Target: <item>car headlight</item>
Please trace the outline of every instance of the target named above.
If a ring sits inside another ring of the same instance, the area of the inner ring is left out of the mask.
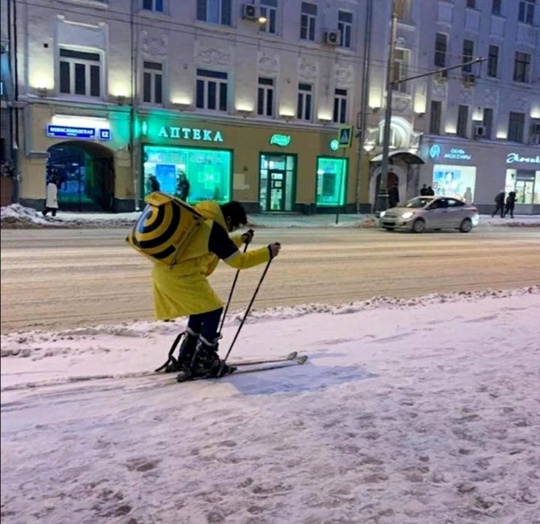
[[[407,212],[405,213],[404,213],[400,216],[404,219],[407,219],[411,218],[414,214],[414,212]]]
[[[381,217],[379,218],[383,218],[385,216],[386,212],[384,211],[382,211],[379,216]]]

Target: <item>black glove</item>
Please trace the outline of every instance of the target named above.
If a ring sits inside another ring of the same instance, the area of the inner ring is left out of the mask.
[[[243,233],[241,237],[244,244],[250,244],[254,236],[254,231],[251,229],[250,228],[247,232]]]

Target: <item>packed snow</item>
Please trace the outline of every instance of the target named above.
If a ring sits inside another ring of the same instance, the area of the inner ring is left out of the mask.
[[[0,223],[3,228],[36,227],[84,228],[93,227],[124,227],[133,225],[139,216],[141,212],[119,213],[115,214],[107,213],[80,213],[59,211],[55,217],[49,216],[44,217],[40,211],[17,204],[0,208]],[[281,214],[266,213],[266,214],[249,214],[250,225],[258,227],[292,227],[296,228],[309,227],[338,227],[371,228],[378,227],[378,219],[373,215],[343,214],[326,214],[306,215],[285,213]],[[480,216],[480,226],[536,227],[540,226],[540,215],[515,215],[514,219],[497,217],[493,218],[489,215]]]
[[[432,295],[411,300],[376,297],[369,301],[336,306],[312,305],[253,312],[232,351],[232,360],[276,356],[295,350],[310,357],[306,364],[179,385],[173,376],[151,371],[163,363],[174,337],[185,327],[185,321],[128,323],[116,326],[96,326],[59,332],[18,332],[2,336],[2,522],[9,524],[179,523],[302,524],[344,523],[375,524],[539,524],[540,518],[540,347],[537,326],[540,315],[540,285],[516,290]],[[243,314],[238,311],[226,321],[220,352],[227,352]]]

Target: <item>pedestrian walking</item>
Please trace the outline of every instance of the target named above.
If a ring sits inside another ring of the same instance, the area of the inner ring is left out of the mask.
[[[432,186],[428,186],[426,195],[429,196],[435,196],[435,192]]]
[[[160,183],[156,177],[155,175],[150,175],[148,179],[151,192],[155,192],[160,191]]]
[[[492,214],[492,219],[496,214],[500,213],[500,217],[504,219],[505,201],[505,192],[501,190],[496,196],[494,200],[496,205],[496,207]]]
[[[423,184],[423,185],[420,191],[420,195],[423,196],[427,196],[428,194],[428,189],[426,184]]]
[[[177,185],[177,189],[178,197],[182,200],[186,202],[189,196],[190,188],[190,184],[185,173],[184,172],[180,172]]]
[[[516,194],[514,191],[510,191],[506,200],[505,211],[503,217],[504,218],[509,212],[512,219],[514,218],[514,211],[516,199]]]
[[[399,185],[395,184],[388,190],[388,194],[389,208],[391,208],[396,207],[398,204],[400,199],[398,186]]]
[[[48,213],[51,212],[52,216],[55,217],[59,207],[58,202],[58,190],[61,183],[59,176],[54,170],[51,170],[47,178],[46,193],[46,198],[45,207],[42,212],[43,216],[47,216]]]

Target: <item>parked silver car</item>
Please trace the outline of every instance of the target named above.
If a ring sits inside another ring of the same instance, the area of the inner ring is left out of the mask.
[[[405,229],[418,233],[422,232],[428,229],[434,230],[445,229],[457,229],[462,232],[466,233],[479,224],[479,214],[477,208],[459,199],[447,197],[429,196],[421,196],[409,200],[404,206],[396,207],[381,212],[379,220],[380,226],[386,230]]]

